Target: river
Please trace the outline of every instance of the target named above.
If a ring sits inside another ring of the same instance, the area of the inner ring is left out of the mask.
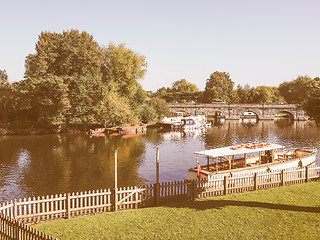
[[[160,182],[182,180],[186,178],[188,169],[195,166],[195,156],[192,152],[213,148],[239,144],[248,142],[259,141],[275,143],[283,145],[287,148],[300,147],[315,147],[319,149],[320,143],[320,129],[305,122],[286,122],[260,121],[256,124],[243,124],[236,121],[227,121],[221,125],[216,125],[204,131],[191,131],[187,132],[167,131],[156,129],[148,130],[145,135],[128,138],[124,138],[117,136],[99,137],[93,137],[83,134],[44,135],[36,136],[0,136],[0,202],[15,199],[33,196],[39,196],[71,192],[76,192],[108,188],[112,188],[114,183],[114,151],[117,150],[118,160],[118,186],[131,186],[155,183],[156,175],[155,171],[156,149],[160,149]],[[320,155],[317,154],[317,164],[320,164]]]

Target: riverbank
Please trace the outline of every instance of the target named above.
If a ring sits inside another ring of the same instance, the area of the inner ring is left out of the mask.
[[[320,181],[278,188],[212,198],[191,202],[175,203],[160,207],[115,212],[87,217],[44,223],[33,227],[60,239],[149,239],[153,238],[162,239],[285,239],[317,239],[320,234],[320,207],[318,199],[320,198]]]
[[[66,128],[67,129],[51,128],[0,128],[0,136],[17,135],[41,135],[50,134],[69,133],[74,133],[85,132],[85,130],[76,129],[72,129]]]

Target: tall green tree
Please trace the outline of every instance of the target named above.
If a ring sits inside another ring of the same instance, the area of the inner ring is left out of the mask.
[[[26,59],[26,67],[24,89],[28,94],[24,95],[29,98],[30,105],[39,123],[54,124],[64,124],[68,123],[75,124],[85,124],[96,123],[95,119],[96,111],[102,99],[101,85],[102,81],[102,74],[101,69],[103,64],[104,50],[94,41],[92,36],[85,32],[80,32],[77,30],[71,30],[61,33],[42,32],[39,37],[36,47],[36,53],[28,55]]]
[[[279,85],[279,91],[280,93],[284,98],[287,103],[296,104],[302,104],[310,94],[312,90],[313,86],[313,80],[311,77],[307,76],[298,76],[296,79],[289,82],[285,82]]]
[[[207,79],[205,89],[203,93],[204,101],[206,102],[210,102],[218,100],[225,100],[229,102],[232,102],[235,97],[235,93],[233,90],[234,86],[234,82],[231,79],[229,73],[216,71],[210,75],[209,79]]]
[[[36,53],[34,54],[29,54],[26,58],[25,67],[26,65],[25,77],[28,78],[32,77],[35,78],[43,77],[48,75],[57,76],[85,76],[90,75],[95,78],[101,77],[102,60],[104,56],[104,51],[93,38],[94,37],[86,32],[80,32],[74,29],[67,31],[63,31],[62,33],[50,32],[41,32],[38,38],[35,49]]]
[[[240,84],[237,87],[236,92],[238,96],[238,102],[241,103],[249,103],[249,93],[251,89],[250,85],[246,84],[243,88]]]
[[[7,74],[5,70],[0,70],[0,122],[2,122],[6,125],[7,124],[8,116],[8,108],[10,104],[14,100],[15,96],[14,90],[12,86],[13,85],[9,83]]]
[[[145,73],[147,64],[143,56],[127,48],[122,44],[116,45],[112,43],[106,48],[100,46],[89,33],[71,30],[61,33],[41,32],[36,47],[36,53],[27,55],[26,62],[26,70],[25,75],[26,79],[19,88],[25,100],[37,122],[47,124],[98,124],[107,119],[110,124],[118,124],[137,121],[138,117],[133,117],[135,109],[146,102],[146,94],[138,81],[142,79]],[[116,111],[111,114],[111,110]]]
[[[117,45],[113,43],[110,43],[107,48],[104,49],[105,53],[103,63],[103,81],[109,86],[110,90],[117,92],[121,96],[126,98],[130,100],[134,100],[137,95],[141,94],[141,87],[139,84],[139,80],[143,79],[146,72],[147,63],[145,58],[146,57],[135,52],[130,49],[126,48],[125,44],[121,44]]]
[[[310,88],[307,95],[305,100],[302,104],[302,107],[310,117],[311,117],[318,123],[316,124],[320,124],[320,79],[319,77],[315,77],[312,82],[309,86]]]

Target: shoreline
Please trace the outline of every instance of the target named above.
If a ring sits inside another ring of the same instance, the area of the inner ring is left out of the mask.
[[[85,130],[75,129],[68,129],[70,128],[64,129],[55,129],[35,128],[17,128],[11,129],[13,128],[0,128],[0,136],[18,136],[37,135],[57,134],[72,133],[78,133],[85,132]]]

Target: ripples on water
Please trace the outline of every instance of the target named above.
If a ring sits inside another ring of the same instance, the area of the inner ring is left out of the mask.
[[[150,184],[155,182],[155,167],[156,149],[160,148],[160,181],[174,181],[186,179],[188,169],[195,166],[195,156],[193,152],[208,149],[227,146],[256,141],[270,142],[283,145],[287,148],[314,147],[319,149],[320,137],[320,129],[302,122],[295,122],[291,124],[276,124],[272,121],[261,121],[254,125],[244,125],[234,121],[228,121],[221,125],[217,125],[204,131],[175,132],[159,130],[148,130],[146,135],[124,139],[120,137],[92,138],[84,134],[33,136],[8,136],[0,137],[0,201],[9,200],[21,197],[49,195],[58,193],[73,192],[107,188],[112,188],[114,183],[114,150],[118,150],[118,186],[125,186]],[[320,164],[320,158],[318,154],[316,163]]]

